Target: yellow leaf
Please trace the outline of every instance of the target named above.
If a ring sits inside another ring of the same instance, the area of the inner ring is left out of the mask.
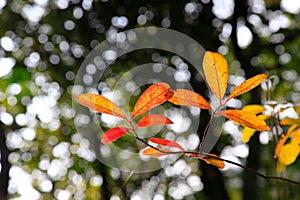
[[[299,143],[295,142],[294,143],[292,139],[291,143],[289,143],[283,146],[282,147],[278,155],[278,158],[279,162],[285,165],[289,165],[293,163],[296,159],[299,154],[300,150],[299,145]]]
[[[77,96],[77,101],[81,104],[95,111],[102,113],[104,113],[120,117],[126,119],[126,117],[122,110],[115,104],[110,100],[100,95],[89,93],[84,93],[86,94],[81,94]]]
[[[229,119],[230,119],[239,124],[246,127],[254,129],[258,131],[270,131],[270,129],[267,125],[264,120],[251,113],[239,110],[224,110],[216,113],[224,116]]]
[[[288,130],[287,134],[282,134],[280,139],[277,144],[275,150],[274,158],[277,158],[282,148],[289,137],[293,135],[292,134],[296,131],[294,130],[298,127],[296,125],[292,125],[294,126],[291,126]]]
[[[149,156],[154,158],[158,158],[165,155],[168,155],[168,152],[172,152],[170,150],[164,149],[160,149],[158,148],[159,150],[149,147],[150,148],[145,148],[147,149],[143,150],[143,153],[142,151],[143,155]]]
[[[276,170],[279,174],[280,173],[282,172],[286,169],[286,165],[283,164],[278,161],[277,163]]]
[[[218,156],[214,154],[206,154],[208,155],[202,158],[199,158],[204,161],[208,164],[210,164],[222,169],[226,166],[225,165],[224,161],[220,160]]]
[[[227,62],[223,56],[221,54],[208,51],[207,51],[204,56],[203,63],[203,68],[206,80],[209,87],[215,96],[221,101],[226,91],[228,78],[228,66]]]
[[[251,128],[246,127],[243,129],[242,136],[242,140],[244,143],[248,143],[251,137],[255,134],[256,130],[255,129],[251,129]]]
[[[211,108],[208,102],[200,95],[192,91],[188,90],[180,89],[176,89],[173,95],[168,101],[176,105],[191,106],[198,107],[203,109],[207,109],[211,110]]]
[[[255,104],[251,105],[247,105],[242,108],[242,111],[249,112],[253,114],[258,114],[266,110],[264,106]]]
[[[286,118],[280,121],[281,126],[282,125],[287,125],[300,124],[300,118]]]
[[[267,75],[265,74],[260,74],[248,79],[235,88],[232,92],[228,97],[226,101],[229,101],[231,99],[252,89],[258,85],[262,83],[262,81],[266,79],[267,77]]]

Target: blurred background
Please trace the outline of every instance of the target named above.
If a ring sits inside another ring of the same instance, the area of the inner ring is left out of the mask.
[[[228,164],[223,171],[194,159],[179,159],[175,163],[164,169],[149,173],[130,174],[105,166],[87,152],[88,140],[81,139],[82,133],[78,132],[74,125],[74,120],[89,120],[72,109],[73,86],[77,71],[88,53],[104,40],[122,40],[122,32],[133,28],[154,26],[172,29],[181,32],[194,39],[207,50],[216,51],[224,55],[229,65],[229,83],[231,89],[244,80],[259,73],[267,73],[271,78],[265,88],[259,87],[233,101],[231,106],[237,108],[247,104],[298,105],[300,101],[300,67],[300,1],[288,0],[195,0],[188,1],[100,0],[0,0],[0,150],[1,154],[0,175],[0,199],[22,199],[26,200],[43,199],[56,199],[60,200],[77,199],[105,199],[116,200],[123,199],[142,200],[151,199],[157,200],[170,199],[231,199],[235,200],[272,199],[300,199],[299,186],[277,181],[262,179],[242,169]],[[221,138],[213,151],[223,157],[244,165],[265,174],[276,175],[276,161],[273,157],[275,144],[271,134],[264,132],[255,134],[247,145],[241,141],[241,128],[230,122],[226,122]],[[122,73],[136,65],[151,62],[169,64],[182,73],[185,80],[191,83],[195,91],[207,96],[205,83],[199,80],[193,71],[187,68],[189,64],[182,59],[178,67],[173,56],[166,52],[151,50],[131,54],[114,65],[115,72],[107,72],[98,91],[110,89],[117,81],[116,73]],[[299,159],[281,175],[297,181],[300,180]],[[88,74],[95,74],[94,69],[87,70]],[[199,126],[199,132],[203,131],[203,126]]]

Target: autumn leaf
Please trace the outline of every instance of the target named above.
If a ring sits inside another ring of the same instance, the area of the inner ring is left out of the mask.
[[[159,105],[163,103],[172,97],[173,93],[168,84],[160,82],[150,86],[151,87],[147,88],[137,101],[134,107],[131,118],[132,119],[137,116],[143,114],[148,111]]]
[[[227,62],[223,56],[221,54],[208,51],[207,51],[204,56],[203,63],[203,68],[206,80],[208,84],[208,85],[215,96],[221,101],[226,91],[228,78],[228,66]]]
[[[104,134],[101,139],[101,143],[104,144],[104,145],[114,141],[119,138],[125,134],[130,130],[131,130],[130,128],[120,127],[116,127],[111,129],[110,129],[104,133]]]
[[[299,143],[295,142],[294,143],[292,139],[291,143],[289,143],[283,146],[282,147],[278,155],[278,161],[283,164],[285,165],[289,165],[293,163],[296,159],[299,154],[300,150]]]
[[[126,119],[126,117],[122,110],[115,104],[110,100],[100,95],[89,93],[84,93],[86,94],[81,94],[77,96],[77,101],[81,104],[95,111],[112,115]]]
[[[138,123],[136,127],[137,128],[145,127],[150,126],[162,125],[167,124],[173,124],[173,122],[171,120],[164,116],[159,114],[151,114],[149,115],[148,115],[142,118]]]
[[[165,155],[168,155],[168,152],[172,152],[169,150],[165,149],[161,149],[157,148],[160,150],[155,149],[151,147],[146,148],[145,150],[143,150],[142,154],[148,156],[155,158],[158,158]]]
[[[251,104],[253,105],[247,105],[242,108],[242,111],[249,112],[253,114],[257,114],[261,113],[266,110],[264,106],[255,104]]]
[[[200,95],[192,91],[183,89],[176,89],[173,95],[168,101],[176,105],[189,106],[199,107],[199,108],[211,110],[211,108],[208,102]]]
[[[277,143],[275,150],[274,158],[277,158],[281,150],[288,138],[292,136],[292,135],[295,131],[297,127],[297,125],[292,125],[294,126],[289,127],[287,134],[281,134],[281,138],[280,139]]]
[[[263,82],[267,77],[267,75],[265,74],[260,74],[248,79],[235,88],[227,98],[226,102],[235,97],[239,95],[249,91],[250,90],[254,88]]]
[[[248,143],[251,137],[255,134],[256,130],[254,129],[250,129],[252,128],[245,127],[242,132],[242,140],[244,143]],[[257,116],[259,118],[260,118],[265,121],[265,120],[269,118],[271,116],[267,116],[262,114]],[[257,109],[258,110],[253,112],[256,112],[252,114],[254,114],[260,109]]]
[[[222,169],[226,166],[225,165],[224,161],[220,160],[218,156],[214,154],[206,154],[208,155],[202,158],[199,159],[203,160],[208,164],[210,164]]]
[[[289,125],[300,124],[300,118],[286,118],[280,121],[280,125]]]
[[[258,131],[270,131],[270,129],[267,125],[264,120],[258,117],[254,114],[247,112],[239,110],[226,110],[215,113],[218,114],[222,115],[225,117],[232,120],[237,123],[238,123],[243,126],[254,129]]]
[[[185,151],[185,150],[181,145],[174,141],[164,139],[158,138],[151,138],[150,141],[157,144],[164,146],[167,146],[173,148],[177,148],[181,150],[181,151]]]

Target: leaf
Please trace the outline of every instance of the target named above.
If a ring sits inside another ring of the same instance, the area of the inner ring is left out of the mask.
[[[181,151],[185,151],[185,150],[181,145],[174,141],[164,139],[158,138],[151,138],[150,141],[157,144],[164,146],[167,146],[173,148],[177,148],[181,150]]]
[[[160,82],[150,86],[151,87],[147,88],[137,101],[134,107],[131,118],[132,119],[137,116],[142,114],[163,103],[172,97],[173,93],[168,84]]]
[[[81,94],[77,96],[77,101],[81,104],[95,111],[112,115],[126,119],[126,117],[122,110],[115,104],[110,100],[100,95],[89,93],[84,93],[86,94]]]
[[[250,90],[254,88],[263,82],[267,77],[267,75],[265,74],[260,74],[248,79],[235,88],[232,92],[227,98],[226,102],[235,97],[239,95],[249,91]]]
[[[149,115],[148,115],[142,118],[138,123],[136,127],[137,128],[145,127],[150,126],[162,125],[167,124],[173,124],[173,122],[171,120],[164,116],[159,114],[151,114]]]
[[[218,156],[214,154],[206,154],[209,155],[199,159],[206,161],[205,162],[208,164],[210,164],[222,169],[226,166],[225,165],[224,161],[220,160]]]
[[[256,130],[255,129],[251,129],[251,128],[246,127],[243,129],[242,136],[242,140],[244,143],[248,143],[251,137],[255,134]],[[271,116],[267,116],[262,114],[257,117],[260,118],[263,120],[265,120],[269,118]],[[255,110],[254,112],[256,112]]]
[[[215,96],[221,101],[226,91],[227,86],[228,74],[228,66],[227,62],[224,57],[220,54],[207,51],[204,56],[203,63],[203,68],[206,80],[208,84],[208,85]]]
[[[192,91],[183,89],[176,89],[173,95],[168,101],[176,105],[189,106],[199,107],[199,108],[211,110],[211,108],[208,102],[200,95]]]
[[[280,125],[289,125],[300,124],[300,118],[286,118],[280,121]]]
[[[288,130],[287,134],[282,134],[280,139],[277,144],[275,150],[274,158],[277,158],[282,148],[289,137],[293,135],[294,132],[298,130],[296,125],[292,125],[294,126],[291,126]]]
[[[291,143],[289,143],[283,146],[282,147],[278,155],[278,161],[283,164],[285,165],[289,165],[293,163],[296,159],[299,154],[300,151],[299,144],[295,142],[291,141]]]
[[[101,143],[105,145],[114,141],[119,138],[125,134],[130,130],[131,130],[130,128],[120,127],[117,127],[110,129],[104,133],[104,134],[101,139]]]
[[[251,128],[246,127],[243,129],[242,136],[242,140],[244,143],[248,143],[251,137],[255,134],[256,130],[255,129],[251,129]]]
[[[224,110],[216,113],[224,116],[229,119],[233,120],[234,122],[238,123],[243,126],[254,129],[258,131],[270,131],[270,129],[267,125],[264,120],[251,113],[239,110]]]
[[[276,170],[279,174],[280,173],[282,172],[286,169],[286,165],[283,164],[278,161],[277,163]]]
[[[158,158],[165,155],[168,155],[168,152],[172,152],[170,150],[164,149],[160,149],[158,148],[159,150],[149,147],[150,148],[146,148],[143,152],[142,151],[143,155],[150,156],[154,158]],[[159,151],[160,150],[162,151]]]
[[[258,114],[266,110],[264,106],[255,104],[251,104],[253,105],[247,105],[242,108],[242,111],[249,112],[253,114]]]

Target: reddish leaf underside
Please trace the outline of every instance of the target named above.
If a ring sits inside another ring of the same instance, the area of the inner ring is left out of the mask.
[[[164,146],[167,146],[173,148],[177,148],[182,151],[186,151],[185,150],[181,145],[174,141],[164,139],[158,138],[151,138],[150,141],[157,144]]]
[[[186,153],[183,155],[190,157],[194,157],[204,161],[208,164],[210,164],[220,168],[224,168],[225,166],[224,160],[223,162],[217,155],[213,154],[206,154],[206,156],[202,157],[199,156],[199,154],[191,153]]]
[[[258,131],[270,131],[270,129],[267,125],[264,120],[251,113],[239,110],[224,110],[216,113],[222,115],[225,117],[232,120],[237,123],[238,123],[243,126],[254,129]]]
[[[267,75],[265,74],[259,74],[245,81],[235,88],[232,92],[228,97],[226,101],[228,101],[233,98],[241,94],[245,93],[254,88],[263,82],[267,77]]]
[[[130,130],[131,130],[130,128],[122,127],[117,127],[110,129],[104,133],[104,134],[101,139],[101,143],[105,145],[114,141],[119,138],[125,134]]]
[[[168,101],[176,105],[189,106],[199,107],[199,108],[211,110],[211,108],[208,102],[200,95],[192,91],[183,89],[176,89],[173,95]]]
[[[215,96],[221,101],[226,91],[228,78],[228,66],[227,62],[223,56],[221,54],[208,51],[207,51],[204,56],[203,63],[203,68],[206,80],[209,87]]]
[[[225,165],[224,161],[220,160],[218,156],[214,154],[208,154],[208,156],[201,158],[200,159],[205,161],[208,164],[210,164],[222,169],[226,166]]]
[[[137,101],[134,107],[131,118],[132,119],[137,116],[143,114],[157,106],[163,103],[172,97],[173,93],[168,84],[160,82],[150,86],[151,87],[147,88]]]
[[[81,104],[95,111],[112,115],[126,119],[126,117],[122,110],[115,104],[110,100],[100,95],[89,93],[84,93],[86,94],[81,94],[77,96],[77,101]]]
[[[173,124],[173,122],[171,120],[164,116],[159,114],[152,114],[148,115],[142,118],[138,123],[136,127],[138,128],[150,126],[154,126],[168,124]]]
[[[168,152],[172,152],[171,151],[166,149],[162,149],[158,148],[159,150],[149,147],[147,148],[144,150],[143,149],[143,153],[142,151],[143,155],[149,156],[154,158],[158,158],[165,155],[168,155]],[[159,151],[160,150],[162,151]]]

